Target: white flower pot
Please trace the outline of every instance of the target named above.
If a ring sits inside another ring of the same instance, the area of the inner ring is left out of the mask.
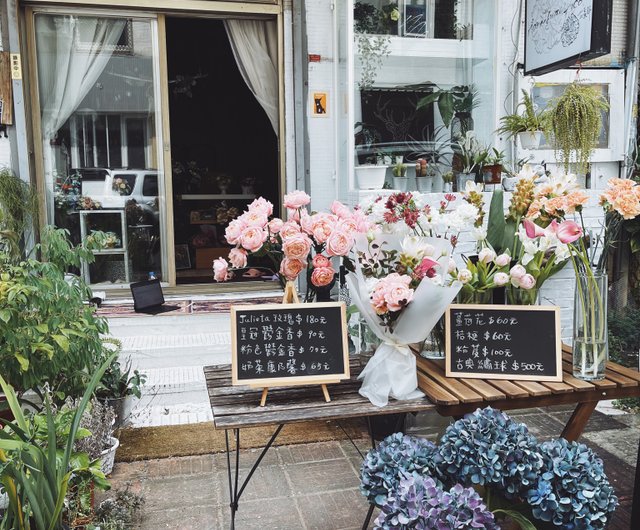
[[[393,180],[393,188],[401,192],[407,191],[409,178],[407,177],[395,177],[394,175]]]
[[[456,174],[457,191],[461,193],[465,191],[466,183],[469,182],[475,182],[476,175],[473,173],[461,173]]]
[[[370,189],[382,189],[385,181],[385,175],[387,168],[386,166],[368,165],[360,166],[355,167],[355,171],[359,189],[365,190]]]
[[[541,142],[543,134],[542,131],[526,131],[517,134],[518,139],[519,137],[521,148],[529,150],[538,148]]]
[[[417,192],[425,193],[429,193],[433,192],[434,177],[428,176],[426,177],[416,177]]]
[[[443,190],[441,190],[445,193],[450,193],[452,190],[452,182],[443,182]]]
[[[105,475],[109,475],[112,471],[114,466],[116,452],[119,446],[119,440],[111,435],[110,440],[110,447],[102,451],[100,458],[101,469]]]
[[[444,181],[441,174],[437,174],[433,176],[432,189],[431,191],[434,193],[442,193],[444,188]]]

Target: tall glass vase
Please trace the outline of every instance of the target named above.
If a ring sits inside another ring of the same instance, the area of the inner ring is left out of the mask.
[[[443,315],[433,328],[423,345],[420,355],[425,358],[432,359],[445,359],[445,340],[446,334],[445,317]]]
[[[512,305],[539,305],[539,290],[535,287],[531,289],[525,289],[509,285],[506,289],[506,296],[507,304]]]
[[[600,380],[604,378],[608,354],[607,305],[607,277],[606,273],[591,271],[587,271],[576,274],[576,287],[574,297],[573,344],[573,375],[577,378],[584,380]]]

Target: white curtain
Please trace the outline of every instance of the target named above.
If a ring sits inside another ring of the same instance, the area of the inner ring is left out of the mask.
[[[89,91],[93,87],[106,66],[124,29],[126,23],[125,19],[41,15],[36,18],[36,36],[38,75],[41,110],[41,120],[45,176],[47,193],[53,194],[53,161],[50,143],[60,128],[79,106]],[[53,197],[48,197],[50,220],[53,221]]]
[[[238,67],[247,85],[266,113],[277,136],[279,131],[278,100],[278,71],[277,24],[275,20],[250,20],[233,19],[225,21],[225,26]]]

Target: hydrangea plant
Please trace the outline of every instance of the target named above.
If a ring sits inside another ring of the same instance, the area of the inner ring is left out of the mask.
[[[434,471],[433,456],[437,449],[435,445],[427,440],[413,437],[399,433],[395,433],[384,439],[379,445],[377,449],[370,450],[365,457],[361,469],[361,491],[369,501],[380,505],[385,502],[389,492],[394,490],[399,484],[402,473],[430,474]]]
[[[535,483],[543,465],[542,458],[537,449],[537,441],[529,432],[525,424],[516,422],[500,411],[488,407],[476,411],[455,422],[447,428],[441,440],[438,452],[434,457],[439,472],[454,483],[459,482],[465,486],[480,485],[493,488],[509,499],[522,495]]]
[[[382,506],[382,510],[375,522],[375,528],[383,530],[427,529],[446,530],[470,530],[474,529],[499,530],[492,513],[488,510],[481,497],[471,488],[464,488],[459,483],[446,492],[432,478],[414,474],[404,476],[400,481],[396,490],[390,495]]]
[[[534,517],[560,527],[575,530],[596,530],[605,528],[610,513],[614,511],[619,503],[604,471],[602,460],[584,444],[558,439],[542,443],[538,449],[544,460],[544,466],[535,486],[526,493],[526,500],[532,508]]]

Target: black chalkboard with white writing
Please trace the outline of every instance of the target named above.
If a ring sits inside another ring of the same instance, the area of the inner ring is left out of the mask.
[[[313,383],[334,382],[349,377],[349,367],[346,322],[346,311],[344,303],[327,302],[308,304],[279,304],[236,306],[231,308],[232,326],[232,371],[234,384],[249,384],[257,386],[285,386],[291,383]]]
[[[450,305],[446,315],[446,376],[458,377],[543,381],[562,381],[562,365],[559,308],[553,306]]]

